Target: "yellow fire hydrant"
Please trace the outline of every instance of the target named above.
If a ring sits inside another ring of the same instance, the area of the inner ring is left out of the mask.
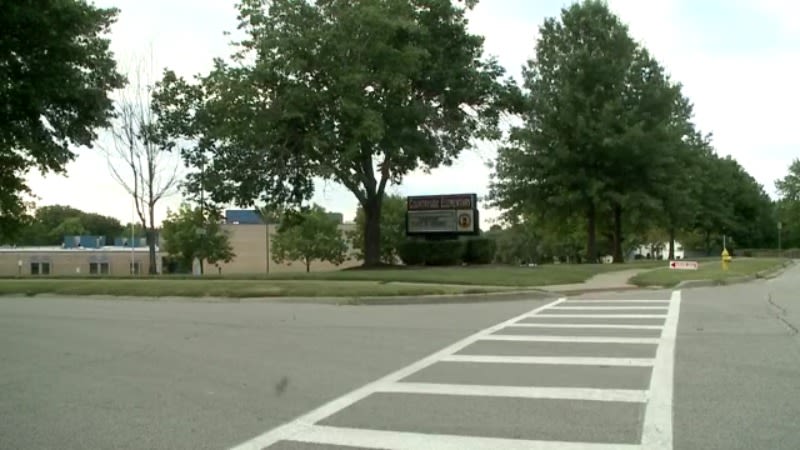
[[[726,248],[724,248],[721,255],[722,259],[722,270],[726,272],[729,268],[729,264],[732,259],[729,253]]]

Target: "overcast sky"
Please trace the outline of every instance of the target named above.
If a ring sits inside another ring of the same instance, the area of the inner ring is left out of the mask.
[[[695,104],[696,122],[703,131],[713,133],[715,146],[720,154],[733,156],[773,195],[774,181],[784,175],[791,160],[800,156],[797,106],[800,101],[800,3],[788,0],[608,0],[612,10],[628,24],[633,37],[646,45],[676,79],[684,84],[684,92]],[[234,31],[236,24],[235,0],[97,0],[99,6],[115,6],[122,11],[111,33],[112,47],[123,69],[152,51],[155,75],[166,66],[186,76],[209,70],[212,58],[230,54],[223,31]],[[538,28],[545,18],[558,15],[562,7],[573,2],[561,0],[483,0],[470,15],[471,31],[484,35],[486,52],[497,57],[510,73],[518,78],[525,61],[532,55]],[[32,174],[29,178],[39,205],[66,204],[85,210],[114,216],[127,223],[131,218],[131,200],[110,176],[104,155],[97,149],[79,149],[77,160],[67,166],[67,176]],[[485,163],[495,157],[494,147],[465,152],[454,167],[409,175],[401,185],[390,189],[405,195],[474,192],[486,194],[490,175]],[[331,210],[342,212],[348,220],[354,216],[357,204],[351,192],[331,183],[320,184],[314,200]],[[179,194],[162,202],[156,220],[164,219],[167,207],[174,209],[181,201]],[[497,215],[496,211],[483,212],[484,223]]]

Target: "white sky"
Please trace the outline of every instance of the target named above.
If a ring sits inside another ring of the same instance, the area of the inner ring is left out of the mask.
[[[799,117],[795,111],[800,101],[800,19],[800,5],[790,0],[609,0],[610,7],[629,25],[633,36],[644,43],[684,87],[684,92],[695,102],[696,122],[704,132],[713,132],[718,153],[732,155],[773,195],[773,182],[784,175],[791,160],[800,156],[800,139],[795,129]],[[97,0],[99,6],[114,6],[121,9],[120,19],[112,31],[112,47],[123,69],[138,59],[152,52],[155,75],[166,66],[187,77],[209,70],[212,57],[229,55],[228,40],[222,32],[236,30],[236,13],[233,0]],[[104,155],[97,149],[79,149],[77,160],[67,166],[67,176],[30,174],[29,180],[39,205],[66,204],[85,210],[115,216],[125,223],[131,219],[132,203],[127,193],[111,178]],[[498,57],[509,73],[519,78],[521,68],[533,52],[537,29],[546,17],[557,15],[561,6],[572,2],[557,0],[483,0],[471,16],[471,31],[485,35],[487,53]],[[390,189],[406,195],[468,192],[487,193],[490,174],[485,163],[495,157],[495,149],[491,146],[465,152],[453,167],[409,175],[402,185]],[[331,210],[342,212],[347,219],[354,217],[357,201],[346,189],[332,183],[320,184],[314,200]],[[176,208],[182,199],[177,195],[162,202],[157,212],[157,221],[164,219],[167,208]],[[481,215],[485,226],[498,213],[487,209]]]

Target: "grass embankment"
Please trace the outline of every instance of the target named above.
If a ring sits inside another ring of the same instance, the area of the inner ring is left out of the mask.
[[[639,286],[658,286],[671,287],[688,280],[711,280],[721,284],[728,280],[741,277],[757,275],[761,272],[775,270],[781,267],[788,260],[776,258],[734,258],[727,271],[722,271],[721,260],[707,261],[701,261],[698,270],[673,270],[665,268],[654,270],[639,274],[631,279],[630,283]]]
[[[327,272],[240,276],[206,277],[169,276],[136,279],[124,278],[83,278],[61,277],[10,279],[0,280],[0,295],[20,294],[25,295],[49,294],[160,297],[226,297],[230,298],[275,297],[346,297],[475,294],[547,285],[580,283],[599,273],[626,269],[659,267],[663,262],[646,261],[619,265],[546,265],[533,268],[504,266],[420,268],[394,268],[371,270],[348,270]]]

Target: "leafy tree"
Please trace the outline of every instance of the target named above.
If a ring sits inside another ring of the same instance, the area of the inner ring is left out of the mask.
[[[558,221],[573,217],[579,210],[585,223],[587,260],[597,262],[597,217],[603,205],[608,167],[606,144],[617,142],[621,131],[618,117],[623,90],[637,49],[626,28],[604,3],[597,1],[584,1],[563,9],[560,19],[548,18],[540,29],[535,58],[529,61],[523,72],[525,97],[520,110],[525,125],[512,130],[510,145],[499,151],[492,191],[496,205],[516,212],[545,211],[549,220]]]
[[[83,234],[105,236],[108,243],[112,242],[115,237],[123,235],[124,231],[119,221],[115,218],[94,213],[88,213],[69,206],[60,205],[42,206],[35,210],[33,217],[19,231],[16,238],[12,241],[18,245],[58,245],[62,243],[64,235],[74,235]]]
[[[192,207],[184,203],[177,212],[169,212],[167,218],[162,225],[162,233],[164,250],[179,261],[182,267],[186,268],[191,267],[195,258],[200,260],[202,274],[204,270],[204,262],[215,264],[219,262],[230,262],[235,256],[229,241],[228,235],[220,226],[218,220],[214,220],[214,216],[209,216],[201,207]]]
[[[290,212],[286,214],[273,241],[273,260],[278,263],[285,262],[301,261],[305,264],[306,270],[309,273],[312,260],[328,261],[335,265],[339,265],[346,260],[348,247],[338,223],[320,206],[316,205],[298,213]]]
[[[364,258],[366,266],[380,263],[380,221],[386,185],[390,182],[399,183],[410,170],[448,165],[477,138],[497,138],[499,113],[510,82],[502,83],[503,70],[496,61],[482,59],[483,38],[468,33],[465,11],[477,2],[470,0],[463,6],[444,0],[349,1],[243,0],[238,7],[241,27],[249,37],[239,43],[231,66],[218,59],[211,73],[190,84],[167,71],[155,97],[158,113],[169,126],[172,138],[191,138],[198,144],[184,152],[185,162],[199,170],[189,177],[195,189],[208,190],[212,201],[247,206],[255,202],[298,204],[312,195],[314,176],[339,182],[353,193],[364,211]]]
[[[381,262],[388,264],[395,264],[399,257],[398,250],[406,238],[405,227],[406,200],[400,196],[387,194],[382,202],[382,208],[380,220],[380,238]],[[348,235],[356,252],[356,257],[362,260],[365,256],[365,246],[366,218],[363,208],[358,208],[355,219],[356,229]]]
[[[119,10],[98,8],[83,0],[48,0],[44,1],[4,1],[0,18],[0,102],[3,106],[0,110],[0,238],[17,233],[24,222],[27,209],[25,198],[32,194],[24,179],[26,172],[35,167],[42,171],[63,171],[66,164],[75,157],[70,147],[76,145],[91,145],[96,138],[95,128],[107,126],[113,110],[109,92],[122,86],[125,80],[117,71],[106,35]]]
[[[777,219],[781,222],[782,246],[784,248],[800,247],[800,159],[795,159],[790,165],[788,174],[783,178],[775,182],[775,185],[781,198],[776,206],[777,212]]]

